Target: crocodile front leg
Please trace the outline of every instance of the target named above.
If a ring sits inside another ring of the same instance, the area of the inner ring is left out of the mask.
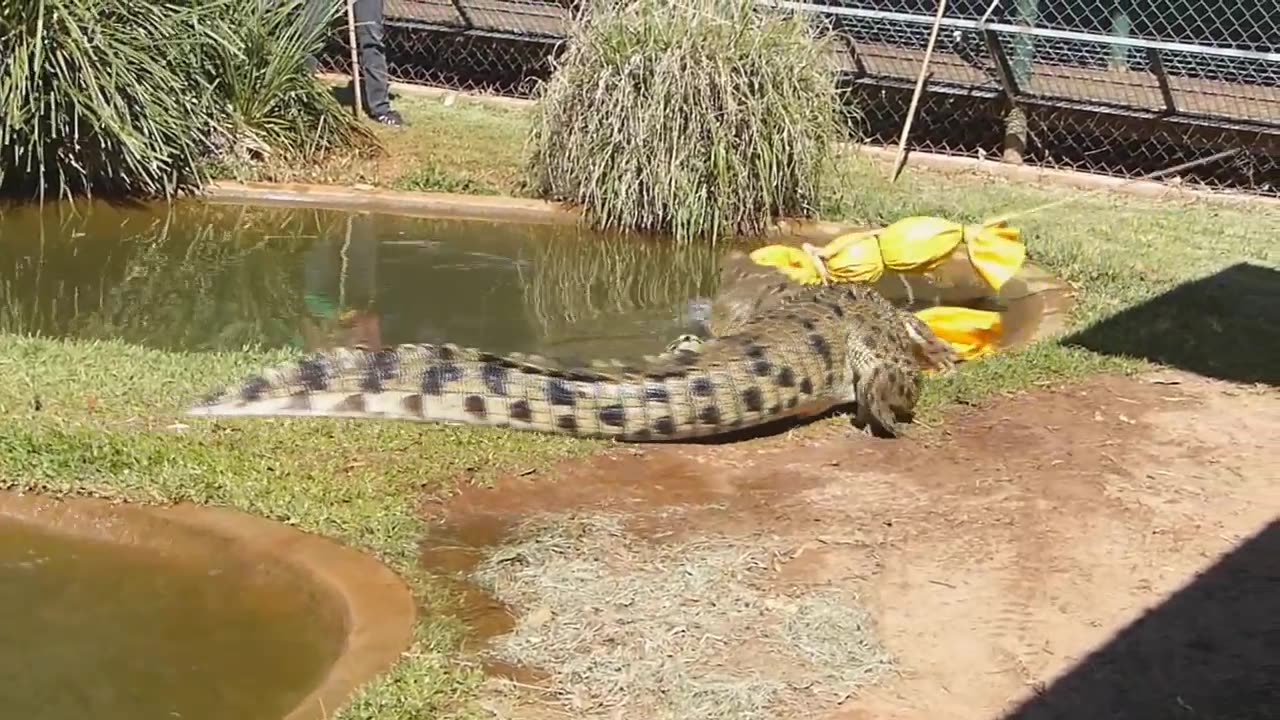
[[[952,371],[961,358],[951,345],[937,336],[927,323],[914,314],[904,312],[903,317],[907,332],[913,342],[913,350],[921,367],[932,369],[944,373]]]

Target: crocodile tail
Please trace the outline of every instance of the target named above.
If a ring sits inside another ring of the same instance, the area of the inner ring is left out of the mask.
[[[821,393],[822,387],[782,388],[758,384],[744,364],[730,362],[704,362],[699,354],[688,353],[663,363],[651,362],[642,368],[598,364],[583,368],[564,368],[519,355],[502,356],[453,345],[412,344],[374,351],[361,348],[336,348],[270,368],[248,378],[236,388],[213,393],[188,410],[188,415],[234,417],[252,416],[378,418],[504,427],[521,430],[638,442],[684,439],[720,433],[732,428],[754,425],[791,414],[810,395]]]

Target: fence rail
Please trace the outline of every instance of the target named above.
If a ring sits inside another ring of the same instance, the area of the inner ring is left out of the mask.
[[[952,0],[941,29],[909,148],[1131,177],[1232,148],[1242,150],[1232,157],[1188,172],[1182,183],[1280,196],[1280,0],[1185,0],[998,0]],[[387,0],[388,54],[392,75],[401,81],[527,97],[549,73],[573,19],[577,0]],[[896,143],[934,19],[934,6],[921,0],[832,0],[828,3],[762,0],[764,4],[806,14],[837,34],[836,58],[847,100],[861,112],[859,132],[869,143]],[[341,34],[325,58],[328,70],[347,72]]]

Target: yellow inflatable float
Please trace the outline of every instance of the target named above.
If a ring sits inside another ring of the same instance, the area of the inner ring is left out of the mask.
[[[804,284],[843,282],[876,282],[887,270],[903,273],[924,273],[942,265],[962,243],[976,272],[996,291],[1018,272],[1027,257],[1018,230],[1006,226],[1005,221],[994,221],[981,225],[965,225],[937,217],[915,216],[902,219],[884,228],[840,235],[821,248],[806,243],[800,247],[772,245],[754,250],[750,256],[754,263],[775,268],[794,281]],[[992,352],[1001,334],[1001,315],[996,312],[951,306],[937,306],[916,313],[938,336],[951,344],[963,360],[970,360]]]

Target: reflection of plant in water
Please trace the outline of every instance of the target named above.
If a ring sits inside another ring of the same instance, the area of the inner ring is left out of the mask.
[[[120,264],[116,259],[135,239],[152,235],[160,222],[146,205],[123,210],[81,197],[75,201],[63,200],[43,204],[19,203],[0,206],[0,230],[5,238],[0,250],[0,331],[23,335],[62,335],[79,314],[93,310],[101,304],[104,288],[111,284]]]
[[[719,252],[705,245],[684,245],[605,235],[577,241],[563,239],[540,242],[535,250],[531,269],[524,277],[526,303],[546,337],[554,337],[571,328],[601,317],[661,309],[675,316],[683,313],[688,301],[697,296],[709,294],[717,277]]]
[[[115,337],[156,347],[194,349],[236,349],[259,344],[271,347],[290,343],[303,316],[300,288],[291,273],[305,244],[297,234],[274,237],[246,231],[249,227],[287,227],[278,210],[237,208],[239,216],[235,222],[209,221],[207,211],[190,234],[190,242],[180,242],[181,237],[171,231],[172,213],[155,237],[144,241],[130,261],[125,276],[107,292],[99,309],[79,322],[79,335],[92,338]]]

